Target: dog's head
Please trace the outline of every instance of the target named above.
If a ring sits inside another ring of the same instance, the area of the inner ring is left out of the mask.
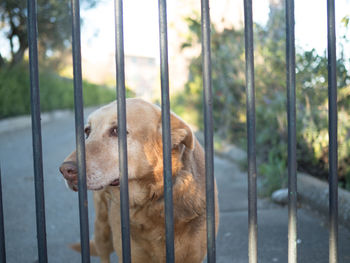
[[[147,175],[162,171],[163,167],[162,154],[162,134],[161,111],[159,107],[139,99],[126,99],[127,128],[128,174],[128,180],[142,179]],[[86,139],[85,149],[87,185],[88,189],[97,190],[109,185],[115,186],[119,186],[119,176],[118,132],[117,113],[117,104],[114,102],[97,110],[90,115],[85,129]],[[177,164],[173,159],[180,159],[184,149],[193,150],[194,146],[194,136],[190,127],[172,112],[171,117],[171,129],[172,145],[173,171],[179,168],[181,164]],[[76,160],[76,150],[65,159],[60,169],[69,187],[73,190],[77,191],[78,176]]]

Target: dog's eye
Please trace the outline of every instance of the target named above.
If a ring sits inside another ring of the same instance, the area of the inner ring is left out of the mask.
[[[87,139],[89,137],[91,130],[91,128],[90,127],[86,127],[84,130],[86,137]]]
[[[117,137],[119,132],[118,127],[114,127],[110,129],[110,136],[112,136]],[[126,133],[127,134],[129,134],[128,130]]]
[[[110,136],[114,136],[117,137],[118,135],[118,127],[114,127],[110,129]]]

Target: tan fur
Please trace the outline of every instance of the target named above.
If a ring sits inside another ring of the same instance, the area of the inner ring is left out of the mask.
[[[99,256],[99,254],[96,249],[96,247],[94,241],[95,240],[90,240],[90,245],[89,243],[90,251],[90,255],[93,256]],[[70,245],[70,248],[78,252],[81,252],[81,244],[79,243],[75,243]]]
[[[132,263],[161,263],[166,262],[165,249],[165,232],[162,145],[161,112],[158,107],[139,99],[127,99],[127,136],[128,150],[130,223]],[[175,114],[171,114],[172,160],[175,243],[175,262],[180,263],[201,263],[206,255],[206,222],[205,181],[204,152],[194,135],[190,127]],[[89,122],[90,133],[86,143],[87,186],[94,191],[94,202],[96,213],[94,240],[90,245],[101,258],[101,262],[109,262],[109,254],[115,249],[121,263],[122,248],[120,214],[120,188],[109,184],[114,180],[119,178],[118,157],[118,146],[117,137],[110,136],[110,128],[116,124],[117,116],[116,104],[112,103],[91,114]],[[216,232],[218,228],[219,218],[216,184],[215,184],[216,222]],[[76,161],[76,154],[75,151],[64,160],[72,163]],[[73,190],[76,186],[76,181],[68,179],[68,184]]]

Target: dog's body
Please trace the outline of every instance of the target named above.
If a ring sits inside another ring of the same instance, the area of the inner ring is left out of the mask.
[[[128,175],[130,218],[131,256],[134,263],[166,262],[165,236],[164,197],[161,118],[161,112],[158,107],[139,99],[127,99],[127,125],[128,165],[129,171]],[[175,115],[171,113],[172,161],[174,225],[175,237],[175,260],[179,263],[198,263],[203,261],[206,253],[206,217],[204,152],[189,126]],[[89,124],[85,130],[88,137],[86,142],[87,186],[94,191],[94,201],[96,213],[94,239],[91,243],[91,250],[97,253],[101,258],[101,262],[109,262],[109,254],[115,249],[121,263],[122,250],[120,212],[120,199],[117,132],[117,115],[115,103],[111,103],[93,113],[89,118]],[[76,153],[74,152],[65,160],[60,169],[72,189],[77,190],[77,174],[75,165]],[[218,227],[218,210],[217,191],[215,185],[216,223],[216,231]]]

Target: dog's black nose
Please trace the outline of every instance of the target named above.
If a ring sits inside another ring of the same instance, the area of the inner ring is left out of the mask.
[[[70,162],[65,162],[61,165],[59,169],[65,179],[70,181],[73,182],[77,181],[77,177],[78,173],[77,166],[75,163],[76,162],[68,161]]]

